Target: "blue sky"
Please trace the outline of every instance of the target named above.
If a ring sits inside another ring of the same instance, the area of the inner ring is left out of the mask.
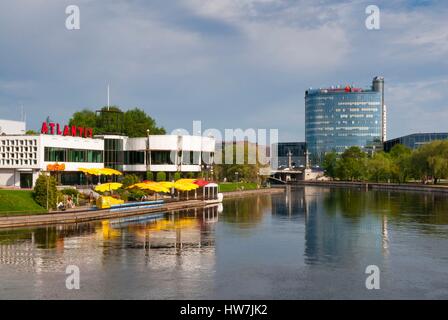
[[[121,1],[1,0],[0,7],[0,118],[20,120],[20,105],[24,104],[29,128],[37,129],[48,114],[55,121],[65,123],[73,112],[85,108],[96,109],[106,103],[106,85],[111,85],[111,102],[124,108],[142,107],[169,131],[178,128],[191,129],[193,120],[201,120],[204,128],[278,128],[281,141],[299,141],[304,139],[304,91],[310,87],[352,84],[364,87],[369,86],[374,75],[385,76],[389,138],[414,132],[448,131],[448,1],[337,1],[221,0]],[[65,7],[71,4],[79,5],[81,13],[81,30],[68,31],[65,27]],[[376,4],[381,9],[381,30],[368,31],[365,27],[365,7]]]

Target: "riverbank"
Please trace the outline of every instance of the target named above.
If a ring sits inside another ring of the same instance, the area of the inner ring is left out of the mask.
[[[25,213],[40,214],[46,213],[46,209],[42,207],[36,203],[33,197],[33,192],[30,190],[20,190],[0,189],[0,217],[6,213],[9,215],[20,215]]]
[[[361,182],[339,181],[298,181],[287,185],[316,186],[339,187],[343,187],[358,188],[366,190],[390,190],[403,191],[426,192],[441,193],[448,194],[448,186],[436,185],[410,184],[412,183],[401,184],[391,183],[383,183]]]
[[[238,198],[256,195],[269,194],[273,194],[282,193],[286,190],[284,186],[278,186],[280,187],[272,188],[267,188],[252,190],[235,191],[229,192],[224,192],[224,199]]]
[[[218,201],[190,200],[178,201],[165,203],[151,208],[141,208],[131,209],[124,211],[117,211],[112,209],[96,210],[89,209],[83,210],[75,210],[62,212],[34,215],[8,216],[0,217],[0,228],[25,227],[58,224],[76,223],[107,219],[133,216],[145,214],[167,212],[204,207],[209,205],[218,204]],[[268,188],[253,190],[228,192],[224,193],[224,199],[242,197],[260,194],[268,194],[284,192],[284,188]]]

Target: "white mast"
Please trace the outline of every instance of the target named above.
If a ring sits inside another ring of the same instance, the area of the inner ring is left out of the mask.
[[[110,102],[110,92],[109,83],[107,86],[107,109],[109,112]]]

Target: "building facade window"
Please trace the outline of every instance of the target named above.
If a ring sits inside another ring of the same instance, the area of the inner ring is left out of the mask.
[[[127,165],[144,165],[145,163],[145,152],[143,151],[125,151],[124,154],[124,164]]]
[[[69,149],[64,148],[46,147],[44,149],[44,161],[49,162],[80,162],[103,163],[103,155],[102,151],[98,150]]]
[[[200,163],[200,152],[192,151],[183,151],[182,154],[182,165],[199,165]]]
[[[171,165],[175,164],[175,161],[177,152],[175,151],[152,150],[151,153],[151,164],[156,165]]]
[[[112,168],[121,171],[123,170],[124,159],[123,144],[123,140],[119,139],[104,139],[104,163],[105,167]]]

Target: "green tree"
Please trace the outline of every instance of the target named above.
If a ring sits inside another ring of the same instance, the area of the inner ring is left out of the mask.
[[[214,173],[218,179],[222,181],[225,177],[229,181],[236,181],[236,179],[248,182],[258,182],[262,178],[259,174],[260,170],[266,166],[259,163],[258,158],[258,149],[253,155],[254,145],[249,145],[248,141],[230,144],[226,144],[222,151],[222,164],[214,165]],[[243,153],[242,160],[237,158],[237,152],[241,146],[243,143]],[[224,163],[226,160],[226,154],[232,155],[232,159],[231,163]]]
[[[57,204],[57,195],[56,180],[54,177],[45,175],[46,174],[41,174],[36,181],[33,194],[35,201],[40,205],[45,208],[50,209],[55,209]],[[47,206],[48,203],[48,208]]]
[[[180,179],[181,179],[181,175],[180,172],[175,172],[174,174],[174,178],[172,178],[176,181]]]
[[[36,135],[39,133],[33,130],[27,130],[25,134],[28,135]]]
[[[166,181],[166,173],[161,171],[159,172],[157,172],[156,178],[158,182],[162,181]]]
[[[367,169],[369,180],[377,182],[388,182],[392,177],[392,161],[389,154],[387,154],[381,151],[376,153],[370,158],[368,159],[367,164]]]
[[[334,152],[327,153],[324,158],[323,165],[322,165],[325,170],[327,176],[334,178],[336,177],[336,171],[338,159],[338,155],[337,153],[333,151]]]
[[[336,171],[336,175],[342,180],[348,180],[352,181],[357,180],[362,180],[366,178],[367,174],[367,168],[366,161],[367,157],[366,153],[362,151],[359,147],[353,146],[344,151],[344,152],[341,156],[341,160],[337,162]]]
[[[433,142],[423,145],[413,152],[411,160],[414,168],[414,178],[420,179],[424,182],[432,178],[435,184],[437,184],[439,180],[448,177],[448,141],[433,141]]]
[[[69,124],[70,126],[74,125],[79,126],[93,128],[93,134],[99,134],[103,133],[99,129],[97,125],[97,120],[98,120],[96,115],[93,111],[86,109],[82,110],[74,113],[71,118],[70,117]]]
[[[124,122],[125,134],[130,137],[141,137],[147,135],[147,129],[149,129],[149,134],[156,135],[166,134],[164,127],[157,127],[155,120],[144,112],[143,110],[136,108],[129,110],[124,113]]]
[[[148,128],[150,134],[165,134],[165,129],[162,127],[157,127],[156,122],[153,118],[146,114],[142,109],[136,108],[131,109],[124,112],[117,106],[101,107],[102,112],[107,110],[113,111],[109,113],[105,112],[98,114],[93,111],[86,109],[74,113],[68,122],[71,127],[73,125],[93,128],[93,134],[103,134],[111,132],[117,132],[122,129],[124,134],[130,137],[143,137],[147,135]]]
[[[392,179],[399,183],[405,183],[412,174],[412,161],[411,163],[412,150],[409,148],[401,144],[398,144],[393,147],[389,153],[392,162],[391,165],[391,169]]]
[[[140,180],[138,176],[134,174],[126,174],[123,178],[122,183],[124,188],[128,187],[132,185],[140,182]]]
[[[152,181],[154,180],[154,176],[153,172],[149,171],[147,171],[146,174],[146,178],[147,180]]]

